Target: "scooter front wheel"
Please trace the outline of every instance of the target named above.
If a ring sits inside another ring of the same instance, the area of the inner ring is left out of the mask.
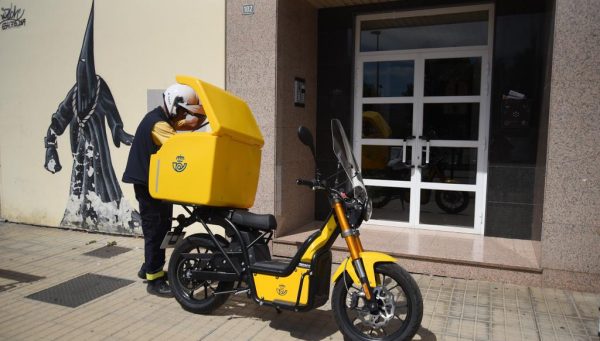
[[[208,314],[223,304],[228,297],[228,294],[215,294],[216,292],[225,291],[233,289],[235,282],[230,282],[203,280],[197,280],[192,275],[193,270],[205,270],[198,259],[193,258],[193,254],[211,254],[220,253],[212,241],[197,235],[192,235],[182,241],[180,245],[175,248],[170,258],[168,274],[170,285],[176,299],[185,310],[199,314]]]
[[[366,301],[361,286],[354,283],[347,274],[339,278],[335,284],[332,296],[332,308],[336,322],[344,335],[353,340],[379,340],[383,341],[400,340],[410,340],[416,333],[421,323],[423,312],[423,303],[420,291],[412,276],[397,264],[391,263],[376,264],[375,273],[377,280],[377,286],[373,289],[378,305],[377,311],[372,311],[367,308]]]

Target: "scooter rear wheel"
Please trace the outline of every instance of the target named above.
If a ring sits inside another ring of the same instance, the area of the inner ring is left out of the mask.
[[[197,236],[192,235],[182,241],[180,245],[175,248],[170,258],[168,274],[169,279],[169,283],[176,299],[184,309],[190,312],[200,314],[208,314],[223,304],[228,298],[229,294],[221,294],[215,295],[215,292],[231,290],[233,289],[235,282],[201,281],[191,278],[190,271],[195,269],[200,270],[198,260],[182,258],[182,254],[198,253],[199,254],[213,254],[219,252],[211,240]]]
[[[372,340],[384,341],[401,340],[410,340],[416,333],[421,323],[423,312],[423,303],[420,291],[412,276],[397,264],[390,263],[376,264],[375,272],[379,285],[373,290],[378,302],[378,314],[372,314],[366,307],[361,287],[353,282],[347,274],[339,278],[335,284],[332,296],[332,308],[336,322],[344,335],[350,339],[363,341]]]

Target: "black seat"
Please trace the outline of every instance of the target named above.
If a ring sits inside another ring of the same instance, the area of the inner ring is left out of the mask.
[[[290,260],[269,260],[265,261],[258,262],[250,266],[255,272],[270,274],[281,274],[285,273],[287,269],[291,262]]]
[[[237,210],[232,213],[231,220],[234,224],[262,230],[267,232],[276,229],[277,225],[276,219],[273,215],[269,214],[257,214],[246,211]]]

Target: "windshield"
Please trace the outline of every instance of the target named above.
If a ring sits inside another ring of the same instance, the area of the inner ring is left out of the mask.
[[[368,202],[368,196],[362,177],[361,172],[345,134],[342,126],[339,120],[333,119],[331,122],[331,127],[334,152],[337,158],[345,172],[352,186],[354,197],[364,204]]]

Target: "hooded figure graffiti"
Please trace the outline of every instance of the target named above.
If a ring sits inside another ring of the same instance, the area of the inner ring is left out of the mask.
[[[140,220],[139,213],[133,209],[123,197],[118,180],[113,169],[107,136],[105,119],[112,134],[112,141],[118,148],[121,143],[130,145],[134,137],[123,130],[123,124],[109,87],[103,79],[95,73],[93,46],[94,3],[91,10],[76,71],[76,83],[69,91],[53,115],[45,139],[46,154],[44,167],[52,173],[60,172],[61,168],[57,152],[57,136],[62,134],[70,125],[70,138],[73,161],[69,198],[61,224],[63,226],[71,226],[106,232],[129,233],[140,232]]]

